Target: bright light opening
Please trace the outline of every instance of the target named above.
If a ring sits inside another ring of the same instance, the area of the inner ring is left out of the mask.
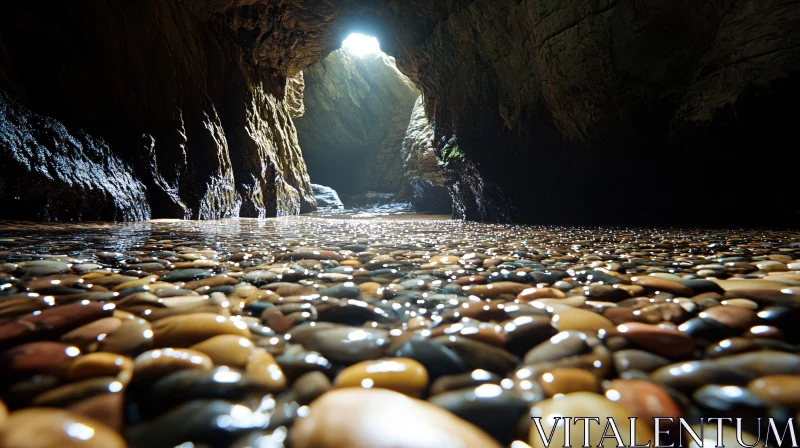
[[[369,54],[379,53],[381,50],[378,40],[374,37],[363,35],[364,34],[353,33],[343,41],[342,48],[349,53],[358,57],[363,57]]]

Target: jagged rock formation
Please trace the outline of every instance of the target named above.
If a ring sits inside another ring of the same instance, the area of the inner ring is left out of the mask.
[[[237,40],[222,16],[204,17],[181,2],[147,0],[140,2],[89,0],[78,5],[55,2],[46,6],[22,2],[5,3],[0,14],[0,90],[6,90],[25,106],[60,121],[68,127],[79,125],[92,135],[103,139],[116,156],[130,164],[147,189],[147,197],[153,217],[198,218],[287,215],[314,209],[314,199],[284,96],[285,78],[265,64],[258,64]],[[85,218],[84,214],[65,212],[54,217],[62,219]],[[56,148],[44,144],[43,151],[57,152]]]
[[[334,187],[344,196],[366,191],[397,193],[404,187],[403,162],[401,148],[414,103],[420,94],[412,82],[397,70],[394,59],[382,53],[378,53],[359,57],[340,49],[305,70],[305,116],[295,119],[300,145],[312,180]]]
[[[433,133],[429,120],[425,112],[421,95],[415,103],[402,146],[403,167],[405,172],[405,185],[402,194],[409,199],[417,210],[444,213],[450,213],[452,209],[452,203],[443,174],[434,150]]]
[[[293,77],[287,79],[286,96],[286,102],[291,117],[294,118],[302,117],[305,113],[304,95],[305,85],[304,76],[302,70]]]
[[[792,191],[790,168],[755,154],[756,148],[773,147],[779,160],[787,155],[780,140],[795,138],[787,121],[799,117],[789,104],[799,100],[800,36],[796,30],[800,12],[798,3],[784,0],[655,1],[602,1],[476,0],[454,7],[417,45],[400,45],[399,66],[422,87],[440,148],[455,135],[460,155],[448,161],[448,180],[483,191],[472,201],[469,195],[455,198],[462,216],[478,219],[554,222],[616,222],[663,224],[743,223],[761,225],[771,221],[800,225],[800,207],[746,185],[763,182],[775,193]],[[757,214],[741,212],[744,203],[760,203]],[[751,155],[737,160],[735,153]]]
[[[240,203],[241,215],[288,213],[312,207],[313,197],[301,163],[285,95],[286,80],[336,49],[347,34],[356,31],[378,36],[383,50],[397,58],[398,66],[424,93],[425,109],[433,123],[436,150],[446,167],[445,178],[457,188],[455,210],[471,219],[549,222],[593,222],[800,225],[800,207],[786,196],[795,187],[790,155],[800,96],[800,5],[794,0],[653,0],[645,3],[629,0],[547,2],[540,0],[402,0],[315,0],[300,2],[281,0],[145,0],[141,1],[89,0],[82,2],[5,2],[0,8],[0,87],[32,110],[104,139],[115,155],[131,164],[145,185],[154,216],[232,216]],[[153,151],[163,183],[149,173]]]
[[[343,204],[336,191],[329,187],[312,183],[312,188],[318,207],[322,208],[326,208],[330,207],[335,208],[342,208]]]
[[[64,215],[84,220],[140,220],[150,218],[150,209],[145,199],[145,186],[134,176],[131,167],[112,154],[106,143],[78,129],[71,132],[55,120],[34,114],[0,91],[0,194],[3,204],[0,208],[0,217],[30,220],[60,220]]]

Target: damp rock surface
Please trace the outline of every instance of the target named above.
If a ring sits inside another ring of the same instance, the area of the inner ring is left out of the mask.
[[[151,211],[146,199],[145,187],[135,174],[131,166],[114,154],[105,142],[78,129],[70,130],[54,119],[36,114],[0,90],[0,199],[4,204],[0,211],[0,218],[9,218],[39,220],[118,220],[129,221],[150,219]]]
[[[147,221],[125,224],[0,222],[0,443],[4,446],[135,447],[214,446],[339,447],[362,446],[543,446],[530,417],[541,417],[547,435],[555,416],[594,416],[619,422],[638,416],[637,441],[654,435],[653,416],[695,419],[721,415],[744,418],[746,433],[759,433],[758,418],[773,417],[781,429],[800,409],[797,390],[800,373],[800,293],[800,233],[785,231],[533,227],[468,223],[421,215],[412,220],[405,217],[331,219],[319,216],[205,221]],[[576,428],[568,441],[580,445],[584,434]],[[592,444],[598,444],[602,428],[591,428]]]
[[[418,211],[425,212],[450,213],[452,209],[452,201],[446,185],[439,159],[436,154],[433,129],[424,108],[423,96],[420,96],[415,103],[402,145],[402,153],[405,176],[405,183],[403,193],[412,203]]]

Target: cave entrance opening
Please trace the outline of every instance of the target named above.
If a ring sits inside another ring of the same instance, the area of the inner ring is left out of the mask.
[[[415,106],[421,105],[421,93],[413,82],[398,69],[395,58],[383,52],[376,37],[355,32],[343,39],[341,48],[303,70],[302,79],[303,86],[303,114],[294,118],[299,143],[313,185],[321,185],[334,189],[346,207],[404,207],[410,210],[412,196],[407,165],[408,153],[403,150]],[[323,208],[330,191],[315,187],[317,200]]]
[[[378,39],[372,36],[368,36],[360,33],[351,33],[342,43],[342,50],[343,50],[352,55],[358,57],[364,57],[368,55],[380,53],[381,51],[380,45]]]

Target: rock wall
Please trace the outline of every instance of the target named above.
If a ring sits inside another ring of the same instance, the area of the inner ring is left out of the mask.
[[[412,202],[416,210],[440,213],[450,213],[452,209],[452,203],[445,179],[434,149],[433,132],[430,122],[425,112],[421,95],[416,101],[402,145],[402,153],[405,182],[402,194]]]
[[[393,58],[381,53],[359,57],[342,50],[338,50],[304,70],[305,84],[305,115],[295,119],[300,145],[313,182],[329,185],[344,196],[369,191],[397,193],[405,186],[402,151],[403,141],[415,101],[421,95],[412,82],[398,71]]]
[[[426,112],[434,125],[434,145],[453,191],[458,216],[484,220],[584,223],[800,226],[800,206],[788,197],[796,188],[792,166],[794,131],[800,99],[800,5],[794,0],[566,0],[562,2],[539,0],[375,0],[160,0],[89,0],[82,2],[4,2],[0,16],[0,87],[29,109],[103,140],[145,185],[153,216],[197,217],[272,215],[311,209],[313,201],[286,101],[286,80],[333,51],[350,31],[376,35],[385,51],[397,58],[398,66],[423,92]]]
[[[36,221],[60,220],[67,216],[83,220],[140,220],[150,218],[150,209],[146,200],[145,187],[133,174],[131,167],[114,155],[102,140],[91,136],[78,129],[70,131],[57,121],[31,112],[4,93],[0,92],[0,196],[2,203],[0,219],[20,219]]]
[[[0,88],[19,99],[25,106],[57,120],[68,127],[80,125],[90,134],[103,139],[116,156],[133,167],[133,175],[145,185],[153,218],[207,218],[286,215],[314,209],[315,203],[287,106],[284,100],[285,76],[266,64],[257,64],[231,28],[230,18],[219,14],[206,17],[184,7],[183,2],[147,0],[137,2],[90,0],[78,3],[48,2],[36,5],[29,2],[4,3],[0,17]],[[81,219],[86,215],[64,211],[59,219]],[[59,149],[45,144],[41,150],[55,155]],[[104,219],[134,217],[103,214]],[[80,148],[75,148],[77,158],[82,156]]]
[[[438,150],[456,137],[459,156],[447,161],[450,181],[476,187],[475,172],[496,194],[484,192],[481,197],[455,196],[461,216],[477,219],[568,223],[800,225],[800,207],[785,198],[794,189],[792,168],[781,161],[792,157],[784,141],[796,140],[790,121],[798,119],[798,73],[800,69],[800,3],[785,0],[639,1],[614,0],[549,2],[541,0],[477,0],[451,6],[430,32],[410,41],[407,35],[396,33],[398,66],[422,87],[427,111],[434,122]]]

